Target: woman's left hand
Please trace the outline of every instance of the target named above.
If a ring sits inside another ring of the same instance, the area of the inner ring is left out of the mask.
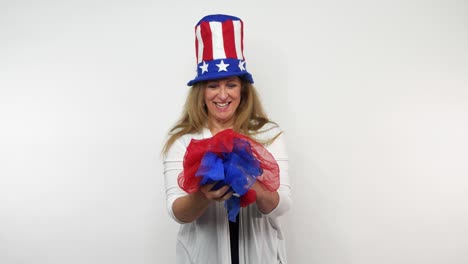
[[[266,214],[270,213],[277,206],[279,202],[279,195],[277,191],[270,191],[266,189],[264,185],[258,181],[255,181],[251,188],[253,190],[256,192],[257,199],[256,202],[257,206],[261,213]]]

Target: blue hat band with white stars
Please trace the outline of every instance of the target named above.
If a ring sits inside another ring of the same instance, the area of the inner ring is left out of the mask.
[[[226,58],[224,59],[217,59],[208,61],[204,61],[197,65],[197,76],[194,80],[189,81],[187,85],[190,86],[197,82],[218,79],[224,78],[232,76],[237,76],[250,82],[253,83],[253,79],[251,74],[247,72],[246,68],[246,64],[245,60],[233,59]]]

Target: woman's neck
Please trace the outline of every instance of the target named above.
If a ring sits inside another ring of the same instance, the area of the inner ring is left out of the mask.
[[[223,123],[213,122],[208,121],[208,128],[213,136],[217,134],[217,133],[222,131],[226,129],[231,129],[233,128],[233,124],[231,123]]]

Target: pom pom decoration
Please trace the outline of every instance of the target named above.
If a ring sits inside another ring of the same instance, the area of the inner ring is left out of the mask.
[[[183,170],[178,177],[178,183],[181,188],[188,193],[192,193],[197,192],[200,186],[217,182],[212,189],[216,190],[225,185],[229,185],[234,194],[231,198],[225,201],[225,207],[228,212],[228,219],[234,223],[241,207],[245,207],[256,201],[256,196],[255,191],[250,189],[256,180],[263,184],[266,189],[270,191],[276,191],[279,187],[279,168],[272,154],[261,144],[241,134],[235,132],[231,129],[226,129],[209,138],[200,140],[192,139],[185,153],[183,164]]]

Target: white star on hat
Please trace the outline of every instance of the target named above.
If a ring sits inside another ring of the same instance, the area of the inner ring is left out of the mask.
[[[241,61],[240,59],[238,66],[241,71],[245,71],[246,70],[245,67],[245,61]]]
[[[208,65],[205,61],[203,61],[203,65],[198,67],[202,70],[202,74],[206,72],[208,72],[208,67],[209,63]]]
[[[223,60],[221,60],[221,63],[215,65],[219,68],[218,71],[218,72],[225,71],[227,72],[227,67],[231,64],[225,64]]]

